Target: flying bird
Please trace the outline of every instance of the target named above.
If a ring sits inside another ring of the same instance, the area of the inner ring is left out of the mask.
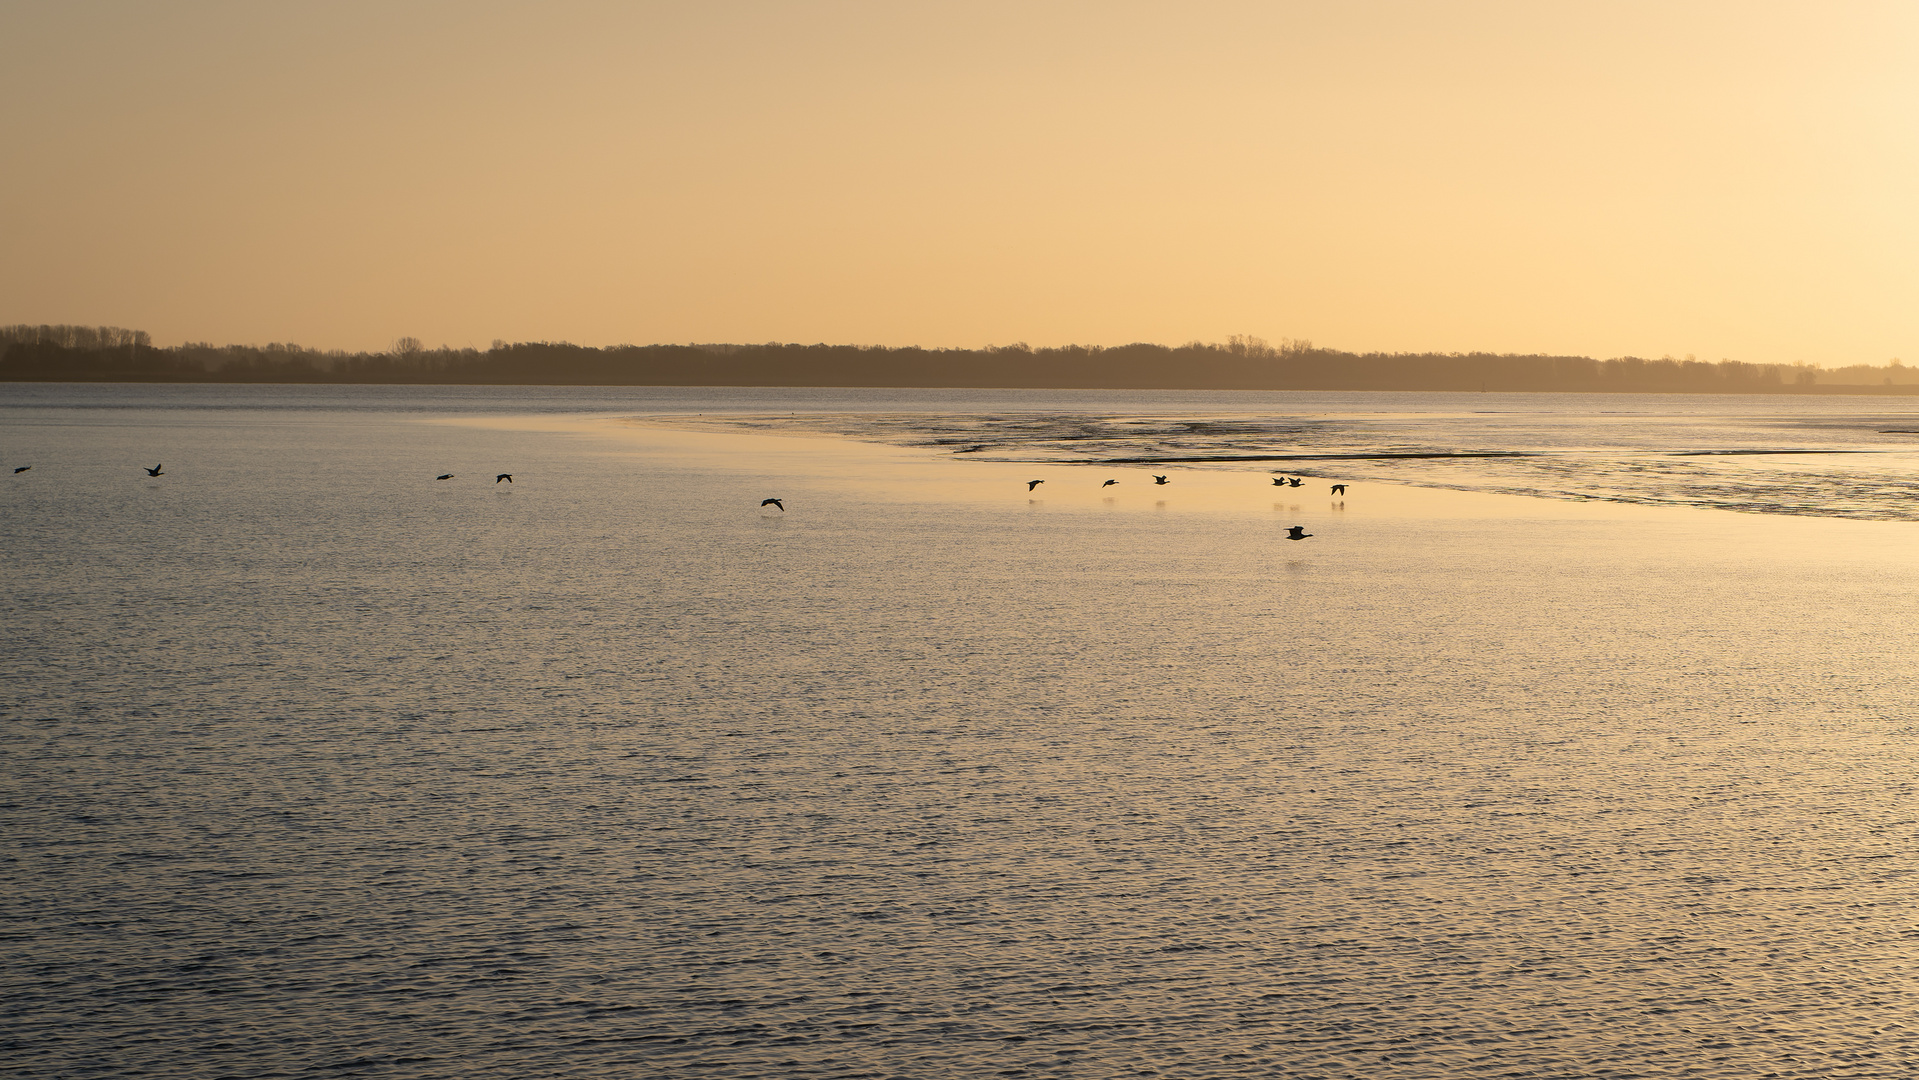
[[[1286,479],[1283,477],[1275,477],[1272,481],[1273,485],[1282,487],[1286,486]]]
[[[145,470],[150,477],[156,477],[162,475],[163,464],[157,464],[153,468]]]
[[[1286,539],[1291,540],[1302,540],[1314,535],[1309,533],[1304,532],[1304,527],[1296,525],[1289,527]]]
[[[1169,482],[1167,476],[1155,475],[1154,480],[1156,485],[1165,485]]]
[[[1114,479],[1108,479],[1101,486],[1102,488],[1115,485],[1118,481]]]
[[[1045,482],[1044,480],[1032,480],[1027,482],[1029,492],[1033,491],[1037,486]]]
[[[1303,482],[1302,478],[1288,478],[1287,482],[1290,487],[1298,487],[1302,486]]]
[[[441,474],[436,477],[436,480],[444,480],[454,478],[454,474]]]
[[[30,466],[21,466],[13,469],[13,473],[17,475],[22,472],[27,471],[32,467]]]
[[[502,481],[510,483],[514,482],[512,474],[498,474],[496,477],[496,484]]]
[[[1346,484],[1336,484],[1331,486],[1331,493],[1337,495],[1344,495],[1346,491]]]
[[[762,508],[767,505],[773,505],[779,508],[783,514],[784,508],[782,501],[777,498],[768,498],[763,500],[760,505]]]

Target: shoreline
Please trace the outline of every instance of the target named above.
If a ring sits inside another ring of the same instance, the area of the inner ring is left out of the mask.
[[[386,380],[165,378],[136,378],[125,372],[121,376],[83,379],[0,377],[0,385],[139,386],[225,386],[434,389],[481,388],[656,390],[879,391],[976,393],[981,392],[1267,394],[1443,394],[1482,396],[1501,395],[1570,395],[1604,397],[1665,396],[1691,398],[1919,398],[1919,384],[1832,384],[1765,389],[1601,388],[1553,387],[1312,386],[1154,385],[1119,386],[1083,384],[1011,385],[993,383],[913,384],[834,382],[671,382]]]

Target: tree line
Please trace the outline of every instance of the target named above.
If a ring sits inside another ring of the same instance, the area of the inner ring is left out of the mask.
[[[1478,353],[1352,353],[1288,339],[1275,346],[1255,337],[1235,336],[1222,344],[1031,347],[1021,344],[968,349],[770,343],[757,345],[708,344],[589,347],[560,342],[494,343],[489,349],[426,348],[415,338],[403,338],[382,352],[320,351],[289,344],[154,347],[145,333],[109,327],[0,326],[0,381],[73,381],[552,385],[877,386],[893,387],[1767,393],[1919,393],[1919,367],[1858,365],[1843,369],[1720,361]]]

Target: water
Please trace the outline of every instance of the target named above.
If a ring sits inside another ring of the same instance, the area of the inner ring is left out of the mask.
[[[1003,412],[1091,418],[1322,417],[1341,434],[1391,423],[1407,445],[1467,445],[1456,401],[1407,395],[1011,395],[870,392],[5,386],[0,413],[0,488],[8,586],[0,592],[0,878],[5,884],[0,1072],[25,1077],[491,1076],[1894,1077],[1913,1071],[1918,694],[1904,670],[1915,653],[1913,526],[1883,513],[1752,512],[1489,494],[1522,473],[1414,489],[1349,463],[1319,462],[1313,491],[1270,490],[1262,466],[1182,466],[1166,489],[1028,441],[977,455],[754,433],[710,414],[789,415],[779,432],[830,430],[859,415],[917,443]],[[1882,403],[1459,395],[1510,410],[1485,427],[1601,462],[1627,438],[1659,451],[1763,443],[1791,449],[1875,448]],[[1904,482],[1897,448],[1867,457],[1876,482]],[[704,428],[594,419],[695,412]],[[1343,501],[1321,491],[1336,469],[1355,486]]]
[[[941,412],[888,412],[870,405],[858,412],[734,416],[725,423],[748,430],[810,430],[852,438],[973,455],[975,460],[1245,469],[1264,467],[1296,475],[1554,498],[1872,520],[1919,520],[1919,411],[1899,402],[1751,396],[1395,394],[1303,394],[1163,395],[1147,401],[1117,400],[1028,402],[954,403]],[[1151,414],[1124,411],[1144,403]]]

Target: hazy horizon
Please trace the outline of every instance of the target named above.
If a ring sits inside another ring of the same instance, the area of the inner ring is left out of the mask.
[[[325,352],[292,344],[154,347],[147,333],[113,327],[0,325],[0,382],[240,382],[654,386],[1047,388],[1669,393],[1908,393],[1919,388],[1919,367],[1858,365],[1840,368],[1699,361],[1695,358],[1610,358],[1475,353],[1359,354],[1292,340],[1275,344],[1239,334],[1226,343],[1149,344],[1035,349],[1026,344],[977,350],[890,349],[880,346],[779,344],[623,345],[605,349],[561,343],[494,343],[486,350],[429,349],[416,338],[402,338],[382,352]]]
[[[430,3],[241,7],[196,0],[159,9],[123,2],[12,5],[0,12],[11,60],[0,76],[0,133],[24,153],[0,181],[0,321],[145,327],[158,343],[295,341],[319,348],[379,350],[398,337],[483,349],[489,341],[851,341],[893,346],[1219,341],[1233,334],[1309,339],[1352,350],[1634,355],[1840,366],[1919,355],[1906,303],[1919,279],[1919,217],[1906,192],[1919,141],[1907,119],[1919,12],[1892,3],[1626,4],[1584,9],[1505,3],[1111,5]]]
[[[1602,356],[1586,354],[1557,354],[1536,350],[1524,352],[1465,349],[1360,350],[1303,339],[1280,338],[1275,343],[1257,335],[1233,334],[1221,340],[1032,343],[1024,340],[966,345],[887,344],[857,341],[645,341],[592,342],[557,339],[511,341],[496,337],[481,345],[432,344],[409,334],[370,348],[351,349],[301,342],[283,337],[265,341],[158,340],[144,329],[28,321],[0,325],[0,351],[9,337],[38,331],[45,340],[56,341],[76,336],[86,340],[81,349],[122,348],[136,340],[140,347],[174,351],[196,349],[266,351],[345,357],[479,351],[546,346],[602,351],[633,349],[684,348],[729,353],[738,350],[812,348],[888,351],[916,350],[962,353],[1087,351],[1095,354],[1139,348],[1166,349],[1251,350],[1254,354],[1297,352],[1427,358],[1486,356],[1524,358],[1560,356],[1602,362],[1622,360],[1713,363],[1712,358],[1688,354]],[[1899,356],[1884,361],[1847,363],[1808,361],[1770,366],[1815,368],[1826,372],[1845,369],[1900,370],[1907,367]],[[115,340],[103,345],[93,339],[104,336]]]

